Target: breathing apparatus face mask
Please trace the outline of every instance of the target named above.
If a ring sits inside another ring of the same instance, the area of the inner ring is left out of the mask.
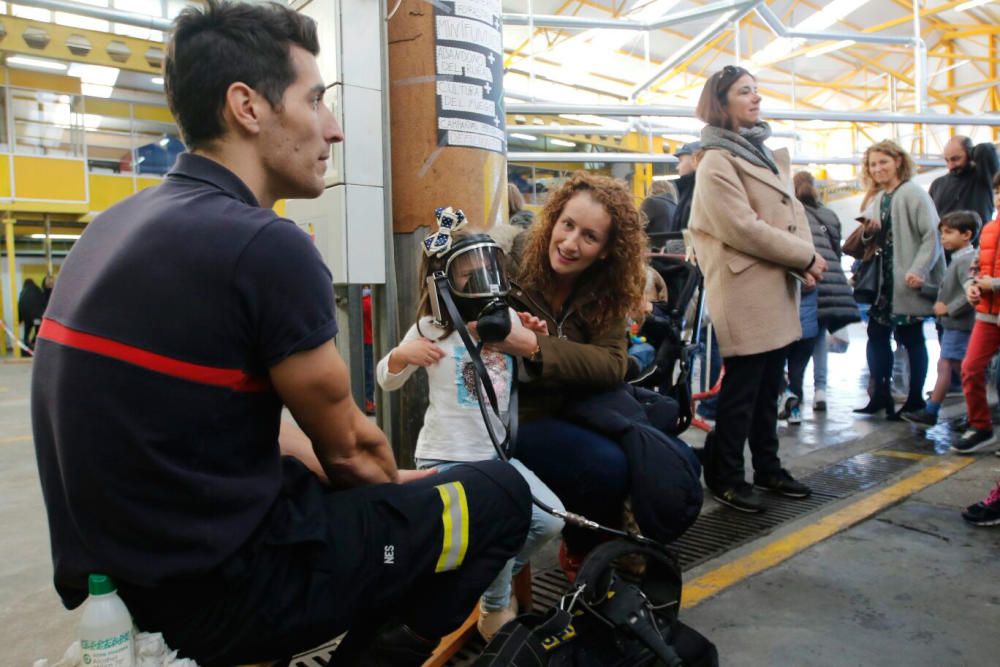
[[[436,321],[444,321],[442,314],[448,313],[439,291],[446,289],[464,323],[477,321],[477,333],[482,342],[498,342],[506,338],[512,328],[506,298],[510,289],[503,263],[503,253],[491,237],[484,234],[472,234],[453,242],[449,235],[462,224],[451,224],[448,216],[465,218],[460,211],[454,212],[449,209],[443,209],[438,212],[440,231],[425,239],[425,249],[431,248],[427,253],[441,256],[445,261],[444,269],[427,278],[432,314]]]

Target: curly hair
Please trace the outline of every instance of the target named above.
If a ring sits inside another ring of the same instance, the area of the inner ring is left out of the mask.
[[[871,192],[879,189],[871,175],[869,168],[869,158],[871,153],[876,152],[882,153],[893,159],[902,159],[896,173],[901,183],[911,179],[916,172],[915,164],[909,153],[892,140],[883,140],[868,147],[864,154],[861,166],[862,180],[865,187]]]
[[[598,297],[583,307],[581,313],[597,330],[602,332],[624,320],[628,313],[641,307],[646,278],[644,253],[647,243],[643,220],[634,202],[632,194],[619,182],[609,177],[578,171],[559,188],[550,194],[540,214],[540,222],[532,227],[520,267],[519,285],[546,293],[556,279],[548,254],[553,230],[568,201],[581,192],[586,192],[608,212],[612,224],[606,247],[609,251],[606,258],[591,265],[580,277]]]

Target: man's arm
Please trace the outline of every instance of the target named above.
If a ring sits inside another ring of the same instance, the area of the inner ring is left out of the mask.
[[[310,440],[316,455],[331,484],[337,488],[398,481],[398,473],[393,455],[384,433],[362,413],[355,403],[350,391],[348,370],[331,340],[313,349],[291,355],[270,369],[271,382],[280,397]]]

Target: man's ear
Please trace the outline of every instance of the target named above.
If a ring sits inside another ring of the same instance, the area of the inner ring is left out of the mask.
[[[242,82],[237,81],[231,84],[226,92],[223,114],[227,126],[240,134],[257,135],[260,131],[260,105],[267,102],[254,89]]]

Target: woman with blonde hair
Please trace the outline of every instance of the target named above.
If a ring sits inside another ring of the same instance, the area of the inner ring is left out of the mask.
[[[938,232],[938,215],[929,194],[911,180],[916,168],[908,153],[890,139],[872,145],[865,152],[861,167],[863,182],[871,194],[870,218],[864,223],[862,242],[867,246],[876,245],[881,260],[881,277],[878,294],[869,311],[867,358],[872,384],[872,395],[868,405],[854,411],[861,414],[873,415],[883,410],[889,420],[900,420],[894,406],[890,386],[894,354],[889,340],[893,337],[906,348],[910,367],[910,385],[907,399],[900,412],[918,411],[925,407],[923,387],[929,365],[922,321],[933,314],[933,295],[926,297],[921,288],[939,285],[944,275],[945,262]]]
[[[520,390],[520,428],[515,455],[562,500],[567,510],[578,513],[606,525],[620,526],[629,485],[626,457],[616,442],[564,419],[573,405],[588,396],[622,384],[628,364],[625,332],[628,313],[641,307],[645,278],[645,232],[631,193],[618,180],[579,171],[549,195],[538,222],[532,227],[520,266],[520,274],[511,291],[512,305],[524,318],[538,318],[526,328],[515,328],[506,340],[493,347],[523,360],[526,376]],[[561,561],[570,574],[595,541],[594,533],[567,526]]]
[[[788,497],[805,498],[812,492],[784,469],[778,456],[777,417],[787,347],[802,337],[799,315],[800,282],[813,288],[828,264],[814,249],[803,207],[792,195],[788,151],[771,151],[764,143],[771,135],[770,126],[760,119],[760,98],[754,76],[741,67],[727,66],[707,79],[697,107],[697,116],[708,124],[702,131],[701,144],[704,154],[698,167],[689,226],[699,264],[705,277],[705,292],[725,370],[718,402],[716,427],[707,439],[703,462],[706,485],[718,501],[741,512],[763,512],[764,505],[744,476],[744,443],[749,442],[754,470],[753,486]]]

